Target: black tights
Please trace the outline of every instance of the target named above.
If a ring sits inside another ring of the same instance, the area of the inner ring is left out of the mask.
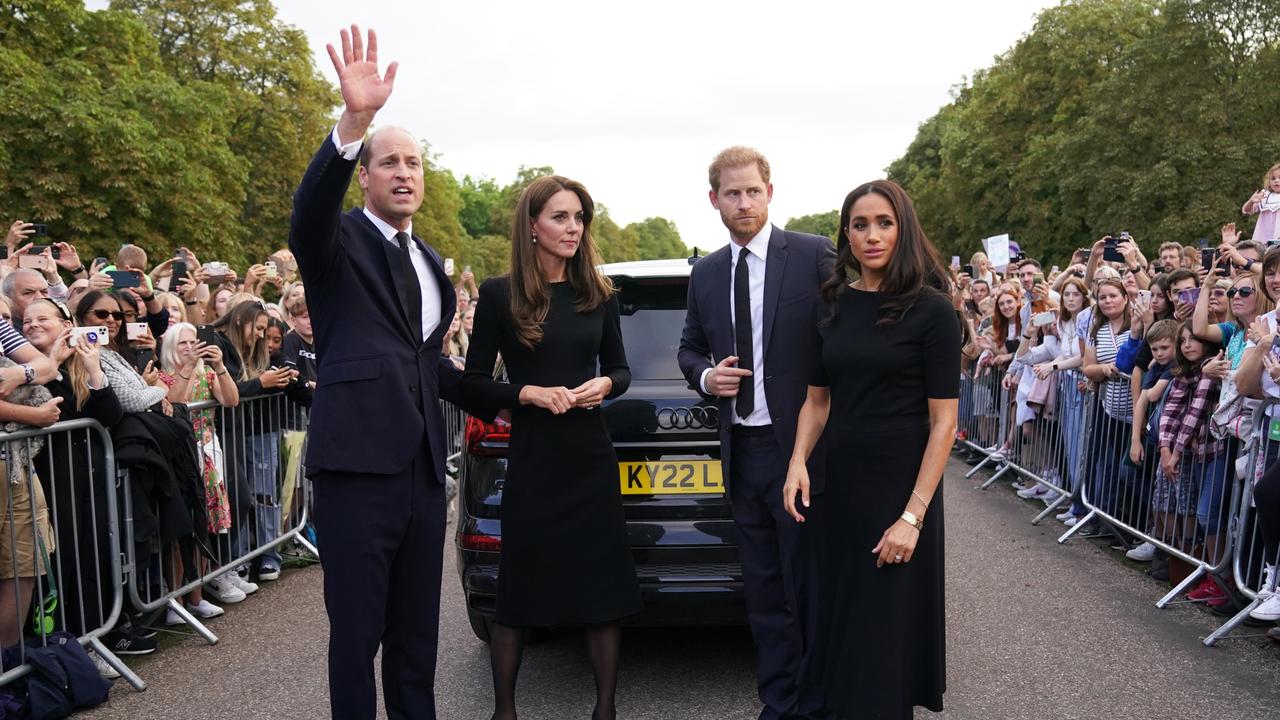
[[[1267,562],[1275,562],[1277,552],[1280,547],[1280,463],[1276,463],[1269,467],[1253,489],[1258,525],[1264,538],[1264,554]]]
[[[597,698],[592,720],[612,720],[616,717],[615,698],[618,677],[621,633],[620,626],[615,623],[586,627],[586,638],[589,658],[592,664],[596,684]],[[495,706],[492,720],[516,720],[515,687],[523,652],[523,630],[494,623],[491,633],[490,646]]]

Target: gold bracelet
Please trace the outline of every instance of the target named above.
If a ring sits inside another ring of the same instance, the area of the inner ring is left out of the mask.
[[[917,531],[922,531],[924,526],[923,520],[920,519],[915,515],[909,511],[904,510],[899,518],[907,523],[917,529]]]
[[[911,495],[915,496],[924,506],[928,511],[929,503],[924,500],[922,496],[920,496],[914,489],[911,491]]]

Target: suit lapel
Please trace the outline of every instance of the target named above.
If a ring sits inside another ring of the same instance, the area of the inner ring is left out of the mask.
[[[774,226],[770,236],[764,288],[762,348],[767,357],[773,323],[781,290],[788,253],[785,232]]]
[[[372,223],[360,208],[350,211],[368,228],[370,241],[376,244],[372,253],[377,263],[380,257],[385,275],[390,282],[383,284],[390,289],[397,316],[401,319],[401,328],[407,337],[413,340],[415,346],[421,339],[415,337],[404,308],[404,275],[396,270],[400,264],[399,247],[386,240],[377,226]]]
[[[726,330],[720,334],[721,340],[720,346],[711,348],[714,362],[718,363],[726,357],[736,354],[733,342],[734,330],[732,316],[730,311],[732,255],[729,246],[725,247],[718,251],[719,256],[713,256],[715,263],[712,267],[712,277],[713,281],[711,307],[715,309],[714,324]]]
[[[428,339],[428,342],[443,341],[443,337],[451,323],[457,311],[457,296],[453,288],[451,278],[445,273],[443,263],[437,252],[416,235],[412,238],[421,246],[428,260],[429,267],[436,278],[440,296],[440,320],[436,328]]]

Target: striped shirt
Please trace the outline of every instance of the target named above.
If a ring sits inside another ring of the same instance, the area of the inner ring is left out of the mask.
[[[0,350],[6,356],[10,356],[20,348],[30,343],[8,322],[0,322]]]
[[[1106,413],[1113,418],[1127,423],[1132,421],[1132,408],[1133,404],[1130,385],[1127,378],[1122,377],[1106,381],[1102,384],[1103,404]],[[1109,322],[1103,322],[1097,334],[1096,343],[1091,334],[1085,336],[1089,346],[1095,348],[1096,362],[1103,365],[1115,362],[1118,349],[1129,339],[1129,333],[1127,329],[1117,335],[1113,333]]]

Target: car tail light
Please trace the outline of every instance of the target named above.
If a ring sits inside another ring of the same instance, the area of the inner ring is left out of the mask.
[[[465,429],[466,444],[468,453],[475,456],[492,456],[505,457],[507,453],[511,427],[510,423],[500,418],[495,418],[494,423],[486,423],[476,418],[468,416]]]
[[[500,537],[490,535],[481,533],[463,533],[459,535],[459,546],[465,550],[492,552],[499,552],[501,549],[502,542]]]

